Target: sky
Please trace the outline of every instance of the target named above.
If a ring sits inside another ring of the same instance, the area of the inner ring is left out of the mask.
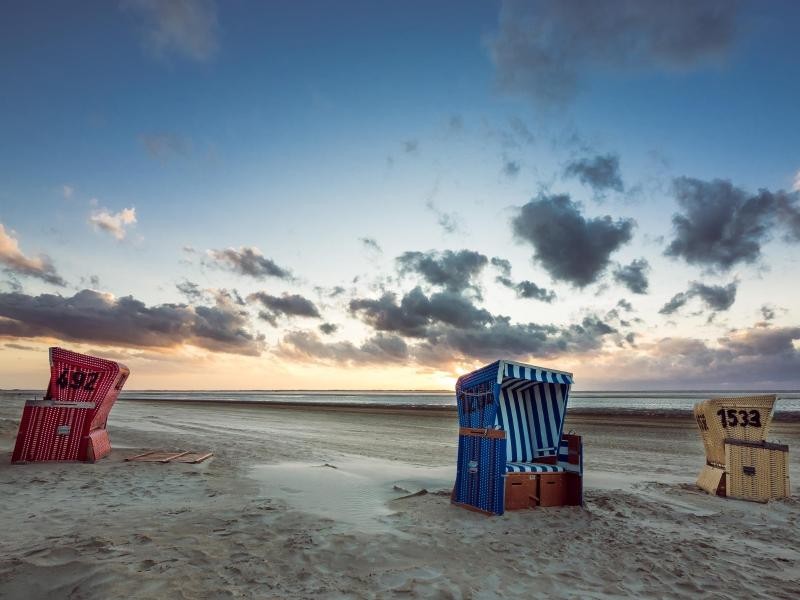
[[[244,2],[125,0],[121,2],[5,3],[0,31],[0,388],[40,388],[48,380],[47,347],[56,345],[120,361],[131,367],[130,389],[450,389],[459,374],[501,358],[574,372],[577,389],[800,389],[800,43],[797,2],[571,0],[560,2]]]

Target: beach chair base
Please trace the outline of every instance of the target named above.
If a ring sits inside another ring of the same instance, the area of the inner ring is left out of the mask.
[[[108,434],[104,428],[90,432],[86,439],[86,460],[89,462],[95,462],[108,455],[111,451],[111,446]]]
[[[726,496],[726,474],[724,469],[710,465],[705,465],[699,475],[696,484],[702,489],[711,495]]]
[[[582,504],[582,477],[575,473],[510,473],[506,474],[505,493],[505,510],[515,510],[542,507],[569,506],[578,506]]]
[[[788,446],[765,442],[747,442],[736,440],[725,440],[726,459],[727,495],[733,498],[762,502],[790,496],[790,488],[788,468]]]

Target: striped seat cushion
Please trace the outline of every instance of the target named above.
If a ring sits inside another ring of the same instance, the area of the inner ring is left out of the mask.
[[[559,466],[548,464],[517,462],[510,462],[506,464],[506,472],[529,473],[554,473],[563,472],[566,470]]]

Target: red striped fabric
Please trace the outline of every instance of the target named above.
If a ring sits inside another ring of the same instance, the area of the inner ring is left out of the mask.
[[[115,362],[58,348],[50,348],[51,375],[45,400],[26,402],[11,462],[62,460],[88,460],[91,446],[95,460],[109,453],[110,445],[105,429],[108,416],[117,397],[129,374],[127,367]]]

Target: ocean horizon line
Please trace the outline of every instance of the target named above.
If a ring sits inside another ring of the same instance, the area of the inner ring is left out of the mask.
[[[136,393],[266,393],[274,394],[311,393],[344,393],[367,394],[371,393],[392,394],[455,394],[454,389],[401,389],[379,388],[366,389],[338,388],[315,389],[295,388],[272,388],[268,389],[254,388],[208,388],[135,388],[124,390],[120,395],[124,397]],[[800,389],[790,389],[770,388],[766,387],[748,388],[664,388],[642,389],[572,389],[570,394],[663,394],[667,393],[696,394],[755,393],[774,394],[800,394]],[[46,388],[0,388],[0,392],[9,393],[15,393],[38,392]]]

